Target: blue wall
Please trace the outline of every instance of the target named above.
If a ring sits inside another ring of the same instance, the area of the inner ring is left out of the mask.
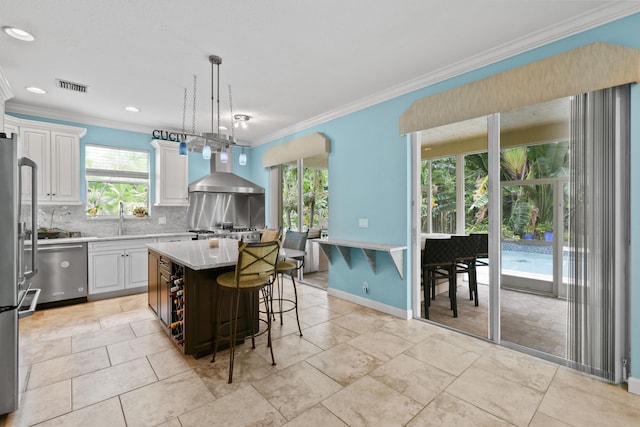
[[[489,76],[593,42],[600,41],[640,48],[640,13],[550,44],[465,74],[450,79],[274,141],[251,150],[248,178],[268,189],[268,171],[259,164],[265,149],[313,132],[321,132],[331,140],[331,152],[329,156],[329,234],[333,238],[397,244],[410,246],[410,157],[408,139],[398,135],[398,119],[414,100]],[[375,276],[363,258],[355,249],[352,253],[352,270],[348,269],[340,257],[330,268],[329,279],[332,288],[405,310],[410,310],[410,253],[406,258],[405,279],[401,280],[395,273],[391,264],[385,258],[379,267],[379,273]],[[630,302],[632,331],[632,358],[640,361],[640,269],[640,247],[637,243],[640,237],[640,227],[636,216],[632,216],[632,244],[631,257],[632,273]],[[632,102],[632,165],[635,159],[640,160],[640,89],[634,86]],[[637,212],[640,207],[640,198],[636,193],[640,183],[640,170],[632,167],[632,212]],[[358,228],[358,218],[369,218],[369,228]],[[632,365],[632,376],[640,378],[640,362]],[[370,293],[364,296],[361,285],[365,281],[369,282]]]

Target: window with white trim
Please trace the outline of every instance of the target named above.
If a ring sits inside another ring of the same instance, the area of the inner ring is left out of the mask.
[[[123,203],[125,215],[133,214],[134,209],[139,208],[149,209],[150,159],[150,153],[146,151],[94,145],[86,145],[85,150],[85,165],[87,214],[91,216],[117,216],[119,212],[119,203]]]

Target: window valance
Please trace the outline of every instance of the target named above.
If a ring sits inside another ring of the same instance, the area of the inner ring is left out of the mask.
[[[417,100],[403,113],[399,120],[400,134],[406,134],[504,111],[597,90],[640,81],[640,50],[633,48],[601,42],[596,42],[537,61],[458,87]]]
[[[315,133],[291,140],[267,149],[263,157],[263,166],[265,168],[296,161],[300,159],[310,158],[327,154],[330,150],[330,142],[328,138],[321,133]]]

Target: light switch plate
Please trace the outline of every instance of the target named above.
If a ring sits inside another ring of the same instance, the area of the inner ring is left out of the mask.
[[[363,228],[367,228],[368,226],[368,219],[366,218],[360,218],[359,221],[359,227]]]
[[[166,224],[166,217],[162,216],[158,218],[158,224],[163,225],[161,224]]]

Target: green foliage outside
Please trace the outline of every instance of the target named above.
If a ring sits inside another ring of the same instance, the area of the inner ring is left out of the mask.
[[[543,232],[553,230],[553,193],[551,184],[535,184],[530,185],[502,186],[502,229],[504,238],[520,238],[529,233],[539,239],[543,238]],[[509,148],[501,150],[501,181],[524,181],[542,178],[563,177],[569,174],[568,141],[524,147]],[[430,202],[433,210],[432,232],[452,233],[456,232],[456,164],[455,157],[432,159],[432,189]],[[465,221],[467,233],[488,231],[488,153],[465,155],[465,197],[466,217]],[[421,178],[423,189],[422,212],[423,231],[427,229],[429,196],[428,187],[428,161],[423,161]]]
[[[319,228],[328,222],[328,170],[324,169],[308,168],[304,168],[303,173],[303,229]],[[298,218],[298,168],[294,165],[282,165],[282,223],[284,228],[297,230]]]
[[[107,215],[113,215],[117,216],[119,213],[119,201],[123,202],[125,214],[133,214],[134,209],[138,207],[147,207],[149,203],[148,187],[147,184],[137,184],[112,182],[103,182],[89,181],[87,184],[87,210],[90,215],[93,208],[97,208],[94,214],[98,216]]]
[[[149,186],[148,182],[149,170],[149,152],[144,151],[93,145],[86,145],[86,149],[87,199],[87,213],[91,216],[119,216],[119,202],[123,203],[125,214],[133,214],[135,209],[140,207],[148,209],[149,205]]]

